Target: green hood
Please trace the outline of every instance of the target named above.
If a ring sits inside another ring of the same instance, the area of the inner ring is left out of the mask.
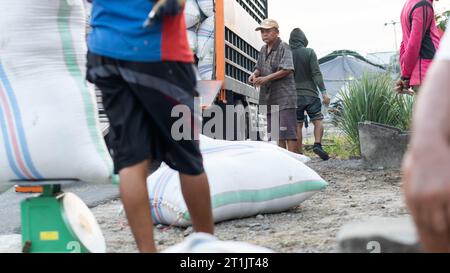
[[[300,48],[301,47],[307,47],[308,45],[308,40],[306,37],[306,36],[303,31],[299,28],[295,28],[291,33],[289,43],[292,49]]]

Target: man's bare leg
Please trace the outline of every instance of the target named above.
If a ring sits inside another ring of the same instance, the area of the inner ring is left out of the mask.
[[[293,153],[298,153],[297,148],[297,140],[288,140],[287,143],[287,147],[288,151],[292,152]]]
[[[303,154],[303,146],[302,142],[303,142],[302,132],[303,126],[303,122],[299,122],[297,125],[297,143],[296,152],[302,154]]]
[[[322,120],[314,120],[316,121],[312,121],[314,125],[314,130],[315,142],[313,148],[313,152],[317,154],[322,160],[326,160],[330,159],[328,154],[323,148],[321,142],[322,144],[323,133],[324,135],[324,129]]]
[[[285,140],[279,140],[278,142],[278,146],[284,149],[287,149],[286,142]]]
[[[322,143],[322,139],[324,134],[324,128],[322,120],[314,120],[316,121],[312,121],[312,122],[314,126],[314,131],[315,143]]]
[[[183,196],[190,214],[193,225],[194,230],[197,232],[201,232],[205,233],[214,234],[214,224],[212,212],[211,197],[208,181],[208,179],[205,173],[197,176],[192,176],[180,174],[181,186]]]
[[[133,166],[122,169],[119,174],[120,176],[120,194],[131,230],[133,234],[138,248],[140,252],[149,253],[157,252],[153,235],[153,223],[150,202],[148,194],[147,185],[148,170],[150,164],[150,160],[146,160]]]

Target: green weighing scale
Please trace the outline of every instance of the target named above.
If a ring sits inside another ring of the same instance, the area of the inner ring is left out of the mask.
[[[77,182],[73,180],[47,180],[43,181],[11,181],[20,186],[43,186],[43,194],[25,199],[21,203],[22,241],[22,251],[25,253],[102,253],[106,252],[106,245],[104,237],[100,228],[93,214],[82,200],[73,193],[64,193],[61,189],[62,185]]]

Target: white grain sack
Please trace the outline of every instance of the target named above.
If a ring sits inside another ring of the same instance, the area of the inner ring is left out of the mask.
[[[0,17],[0,182],[17,179],[26,180],[67,178],[99,183],[110,182],[112,175],[112,162],[102,136],[97,115],[97,108],[94,90],[88,88],[85,81],[86,60],[85,25],[86,16],[82,0],[49,0],[45,1],[21,0],[19,1],[0,1],[0,9],[3,13]]]

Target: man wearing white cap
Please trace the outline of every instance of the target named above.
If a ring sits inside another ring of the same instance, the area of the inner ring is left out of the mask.
[[[289,149],[288,150],[296,153],[296,144],[297,140],[296,129],[296,119],[297,97],[294,76],[294,67],[292,53],[288,44],[282,41],[279,37],[279,25],[274,19],[265,19],[255,31],[261,31],[262,40],[266,43],[261,49],[254,73],[249,78],[249,82],[260,88],[260,105],[268,105],[267,117],[268,125],[268,132],[272,140],[277,140],[280,147]],[[277,114],[279,117],[279,128],[271,128],[271,116]],[[275,130],[278,130],[278,138]],[[273,106],[278,106],[278,109]]]

